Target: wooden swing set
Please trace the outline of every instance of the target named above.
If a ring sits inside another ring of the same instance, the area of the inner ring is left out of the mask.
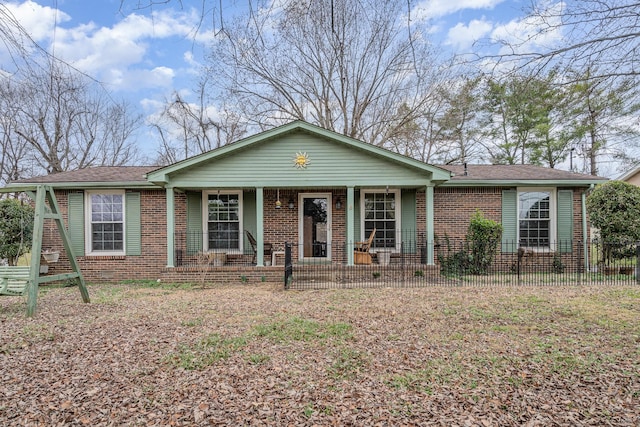
[[[0,267],[0,295],[27,295],[27,316],[31,317],[36,313],[38,289],[40,284],[49,282],[69,280],[77,282],[83,302],[89,303],[90,299],[87,288],[76,258],[52,187],[47,185],[23,186],[22,187],[0,188],[0,193],[25,193],[35,202],[34,223],[30,266],[6,266]],[[45,219],[53,219],[56,223],[65,250],[71,265],[72,272],[52,275],[40,276],[40,271],[44,225]]]

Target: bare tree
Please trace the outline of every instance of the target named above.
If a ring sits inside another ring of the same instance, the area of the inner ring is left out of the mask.
[[[279,7],[271,5],[248,15],[220,34],[208,60],[214,78],[210,79],[224,98],[241,108],[241,114],[263,129],[293,119],[301,119],[355,138],[382,145],[396,134],[404,131],[407,123],[418,119],[428,100],[427,94],[436,74],[435,57],[422,32],[410,25],[404,3],[372,0],[309,0],[285,2]]]
[[[7,99],[0,99],[0,111],[5,112],[0,117],[0,185],[4,185],[11,181],[18,179],[29,174],[30,164],[27,160],[29,151],[27,145],[16,143],[18,137],[14,134],[13,127],[13,120],[9,115],[10,113],[4,104]]]
[[[248,130],[238,114],[224,107],[218,108],[211,105],[211,101],[207,95],[205,74],[204,79],[199,82],[197,88],[197,103],[188,103],[178,92],[174,93],[172,99],[168,101],[160,115],[150,121],[151,127],[156,130],[161,140],[161,144],[158,154],[157,163],[162,164],[169,164],[193,155],[197,155],[230,143],[244,136]]]
[[[575,0],[564,2],[552,2],[541,0],[534,0],[528,12],[529,16],[521,22],[521,26],[531,26],[531,31],[524,31],[525,36],[504,38],[498,41],[504,48],[502,53],[490,57],[501,62],[514,62],[521,66],[540,70],[550,66],[556,68],[585,69],[594,64],[598,64],[598,73],[590,76],[596,80],[608,77],[639,76],[640,69],[640,2],[632,0]],[[546,43],[542,46],[538,42],[548,35],[561,36],[556,43],[550,45]]]
[[[23,154],[27,151],[37,166],[43,171],[49,173],[82,168],[95,165],[118,165],[136,162],[138,153],[131,136],[140,124],[140,117],[132,116],[125,104],[117,104],[101,90],[94,91],[93,82],[62,63],[51,60],[48,68],[28,69],[5,78],[4,84],[0,85],[0,96],[8,100],[6,113],[10,121],[3,123],[5,131],[11,130],[13,134],[12,144],[24,145]]]
[[[0,5],[0,41],[4,46],[6,50],[6,54],[10,57],[15,69],[28,68],[39,65],[35,58],[49,57],[48,53],[32,39],[30,35],[13,14],[3,1]],[[6,72],[6,64],[1,68]]]

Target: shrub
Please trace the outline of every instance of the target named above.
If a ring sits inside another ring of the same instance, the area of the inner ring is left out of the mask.
[[[4,199],[0,201],[0,259],[6,259],[10,265],[15,265],[19,257],[31,250],[34,221],[34,210],[31,205],[23,203],[16,199]]]
[[[502,225],[490,219],[484,217],[481,211],[477,210],[470,220],[467,235],[467,240],[469,247],[469,260],[472,274],[486,274],[497,253],[498,247],[502,234]]]
[[[596,187],[589,195],[586,202],[587,211],[592,225],[598,228],[603,245],[603,262],[608,263],[614,259],[624,258],[629,255],[628,244],[640,240],[640,187],[621,181],[609,181]]]
[[[494,221],[484,217],[481,211],[477,210],[471,218],[466,237],[466,242],[457,250],[453,249],[449,238],[445,236],[446,252],[438,252],[438,259],[442,273],[446,275],[477,274],[487,274],[496,255],[502,234],[502,225]]]

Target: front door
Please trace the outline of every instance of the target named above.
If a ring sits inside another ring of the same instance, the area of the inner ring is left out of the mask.
[[[312,258],[331,259],[331,202],[332,198],[331,193],[299,193],[299,259]]]

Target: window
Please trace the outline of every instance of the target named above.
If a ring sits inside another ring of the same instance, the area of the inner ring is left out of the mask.
[[[400,201],[399,192],[395,189],[394,191],[364,192],[362,197],[363,227],[363,238],[368,237],[375,227],[376,232],[372,248],[380,248],[399,249],[399,240],[400,214],[399,209]]]
[[[106,192],[96,193],[87,192],[87,234],[88,238],[86,244],[88,253],[93,253],[124,254],[125,248],[125,226],[124,191],[110,191]]]
[[[241,216],[241,204],[242,200],[240,192],[205,193],[205,216],[207,235],[207,249],[211,251],[222,251],[233,250],[238,251],[242,250],[241,243],[242,231]]]
[[[551,190],[532,189],[527,191],[518,191],[518,238],[519,246],[523,247],[542,248],[551,248],[554,242],[555,230],[554,216],[555,208],[555,193]]]

